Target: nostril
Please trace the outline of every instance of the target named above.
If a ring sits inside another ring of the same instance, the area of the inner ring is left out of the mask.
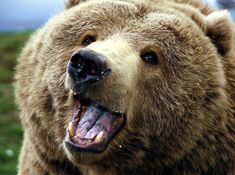
[[[96,63],[92,62],[91,63],[87,65],[87,74],[90,75],[97,75],[98,73],[98,65]]]
[[[78,69],[84,66],[84,62],[82,60],[82,56],[78,54],[76,54],[72,56],[70,60],[71,64],[72,67],[76,69]]]

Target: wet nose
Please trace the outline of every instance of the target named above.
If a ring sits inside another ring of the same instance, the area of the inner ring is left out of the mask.
[[[106,62],[106,58],[103,54],[99,53],[87,48],[83,48],[78,50],[73,53],[68,64],[68,72],[72,79],[77,83],[96,82],[104,78],[111,70],[107,69]]]

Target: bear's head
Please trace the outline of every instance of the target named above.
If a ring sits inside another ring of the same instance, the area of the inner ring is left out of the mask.
[[[221,120],[220,115],[226,112],[229,103],[225,93],[225,87],[226,81],[222,64],[224,58],[231,55],[233,44],[233,25],[226,11],[214,12],[206,16],[193,7],[188,5],[162,1],[149,1],[148,3],[140,1],[118,1],[105,0],[81,2],[71,0],[67,2],[68,9],[52,19],[40,32],[41,38],[36,57],[44,71],[39,73],[41,77],[40,86],[35,86],[36,92],[41,91],[37,105],[42,107],[47,114],[52,114],[49,120],[45,115],[42,120],[46,121],[40,126],[49,129],[51,136],[55,138],[58,149],[63,149],[70,160],[74,163],[81,166],[92,165],[102,167],[125,168],[130,169],[151,161],[154,166],[168,165],[184,156],[188,152],[193,149],[204,133]],[[63,141],[63,148],[59,146]]]

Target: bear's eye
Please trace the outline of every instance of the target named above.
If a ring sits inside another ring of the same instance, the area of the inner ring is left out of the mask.
[[[154,65],[158,64],[159,61],[158,58],[157,54],[153,51],[149,51],[141,53],[140,58],[141,56],[142,60],[148,64],[150,64]]]
[[[96,41],[96,36],[88,35],[82,40],[82,45],[85,46],[87,46],[92,43]]]

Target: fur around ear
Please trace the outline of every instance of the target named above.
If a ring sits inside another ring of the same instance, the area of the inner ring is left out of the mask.
[[[66,9],[68,9],[74,6],[75,6],[81,2],[85,2],[87,0],[64,0],[64,2]]]
[[[212,41],[216,47],[218,51],[222,56],[226,56],[232,50],[234,42],[234,25],[232,20],[229,14],[226,10],[222,11],[217,11],[210,14],[206,17],[206,34]]]

